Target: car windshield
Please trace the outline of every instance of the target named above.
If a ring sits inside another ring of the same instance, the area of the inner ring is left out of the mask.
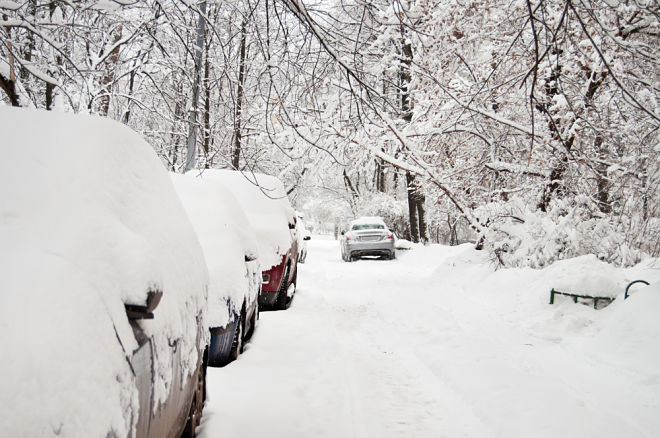
[[[361,230],[380,229],[384,229],[385,227],[381,224],[354,224],[351,229],[354,230]]]

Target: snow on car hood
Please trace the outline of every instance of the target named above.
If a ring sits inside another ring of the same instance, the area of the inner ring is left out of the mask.
[[[262,174],[243,173],[229,170],[205,170],[197,173],[201,178],[222,181],[226,187],[230,189],[240,203],[256,233],[259,250],[260,263],[263,271],[281,263],[281,256],[287,253],[292,243],[292,237],[289,227],[289,222],[293,223],[295,211],[291,206],[282,183],[275,177]]]
[[[124,310],[124,303],[144,304],[148,289],[160,289],[164,294],[153,319],[140,322],[146,334],[154,338],[156,405],[167,397],[172,376],[172,367],[167,342],[179,339],[183,369],[190,375],[196,367],[198,342],[198,316],[203,320],[208,278],[201,248],[163,167],[150,146],[128,127],[99,117],[0,107],[1,151],[5,158],[0,164],[0,342],[4,349],[0,377],[0,429],[9,436],[109,436],[126,436],[137,419],[137,391],[127,359],[137,345]]]
[[[209,292],[208,321],[210,327],[224,327],[234,315],[227,312],[228,300],[233,311],[240,312],[244,299],[248,306],[257,298],[255,294],[250,295],[251,288],[245,265],[245,256],[258,257],[258,249],[254,231],[235,197],[220,182],[209,178],[205,179],[195,178],[192,172],[186,175],[174,174],[170,175],[198,236],[204,252],[210,276]]]

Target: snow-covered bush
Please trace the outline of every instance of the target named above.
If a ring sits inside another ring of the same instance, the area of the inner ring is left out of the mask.
[[[644,253],[632,245],[626,232],[630,225],[622,222],[616,223],[600,213],[590,198],[586,196],[578,196],[574,198],[553,201],[546,213],[532,209],[519,198],[514,198],[508,203],[490,204],[480,210],[480,219],[488,225],[484,248],[491,252],[493,259],[498,265],[510,267],[528,266],[534,268],[544,268],[556,261],[588,254],[593,254],[601,260],[621,266],[631,266],[639,262],[643,257]]]

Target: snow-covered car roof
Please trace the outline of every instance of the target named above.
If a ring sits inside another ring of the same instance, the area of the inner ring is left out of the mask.
[[[181,352],[183,372],[190,376],[196,369],[200,344],[197,317],[204,323],[208,275],[199,243],[165,170],[151,147],[139,135],[119,123],[97,117],[0,107],[1,152],[4,159],[0,161],[0,343],[4,347],[0,371],[0,430],[8,436],[127,436],[137,419],[138,395],[128,357],[138,346],[126,314],[124,303],[143,304],[150,289],[164,292],[153,319],[140,321],[144,333],[154,340],[155,406],[167,398],[173,376],[172,359],[168,354],[167,342],[177,342]]]
[[[247,215],[257,235],[261,268],[265,270],[280,263],[282,255],[288,251],[292,244],[289,229],[289,223],[293,223],[295,216],[295,211],[291,206],[282,183],[275,177],[263,174],[243,173],[237,171],[212,169],[201,172],[200,177],[204,179],[210,179],[220,181],[231,190]]]
[[[227,310],[227,300],[239,311],[244,299],[249,306],[257,296],[248,296],[249,280],[246,276],[245,257],[258,258],[258,247],[254,230],[238,201],[222,182],[209,178],[195,178],[195,172],[191,172],[186,175],[170,174],[180,197],[195,229],[203,249],[210,275],[208,321],[211,327],[224,327],[231,320]]]
[[[375,216],[363,216],[365,217],[360,217],[354,220],[349,223],[349,227],[352,227],[354,225],[382,225],[387,228],[386,224],[381,217]]]

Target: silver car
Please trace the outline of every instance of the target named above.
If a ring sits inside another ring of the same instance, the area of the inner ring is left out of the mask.
[[[342,232],[341,243],[341,247],[342,259],[347,262],[366,256],[380,256],[391,260],[395,258],[394,236],[380,217],[361,217],[349,223],[348,231]]]

